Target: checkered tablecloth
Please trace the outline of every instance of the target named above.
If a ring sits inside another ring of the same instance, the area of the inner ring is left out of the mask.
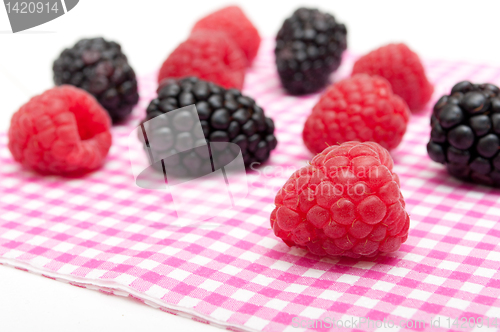
[[[203,323],[212,324],[231,330],[266,331],[300,331],[306,328],[294,328],[294,319],[328,319],[359,321],[359,317],[373,320],[424,321],[428,330],[430,320],[441,318],[441,330],[448,330],[447,319],[478,317],[500,318],[500,222],[500,190],[461,182],[448,176],[443,167],[430,161],[424,148],[429,136],[429,110],[413,116],[402,144],[392,153],[411,221],[409,238],[399,252],[367,260],[319,258],[302,250],[288,247],[274,236],[269,224],[275,193],[291,173],[312,157],[302,143],[301,132],[305,119],[319,96],[297,98],[285,95],[280,86],[273,64],[272,41],[264,41],[258,57],[246,77],[244,93],[253,97],[275,121],[279,143],[267,165],[249,174],[250,190],[243,207],[227,210],[203,227],[170,227],[166,221],[175,221],[170,195],[135,187],[131,172],[126,138],[144,112],[145,107],[156,91],[155,74],[140,79],[141,102],[129,124],[113,128],[113,145],[105,167],[82,179],[66,179],[57,176],[43,177],[23,169],[13,161],[6,147],[6,135],[0,135],[0,262],[75,285],[111,294],[131,297],[172,314],[185,315]],[[445,61],[425,61],[428,74],[435,87],[434,101],[456,82],[465,79],[481,82],[500,83],[500,68]],[[336,79],[349,75],[355,56],[347,54]],[[450,329],[463,331],[461,324]],[[376,330],[375,326],[356,330]]]

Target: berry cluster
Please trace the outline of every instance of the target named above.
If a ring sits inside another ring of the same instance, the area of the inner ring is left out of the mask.
[[[367,257],[397,250],[408,237],[409,219],[389,152],[401,142],[409,120],[410,112],[422,109],[431,97],[433,90],[418,56],[404,44],[389,44],[367,54],[355,62],[351,77],[330,86],[320,98],[304,125],[303,138],[308,149],[317,154],[309,165],[295,172],[276,196],[271,222],[275,234],[287,244],[306,248],[316,255]],[[222,162],[212,154],[217,144],[227,142],[240,149],[221,150],[218,158],[232,159],[240,150],[246,166],[267,161],[277,145],[273,121],[253,99],[241,93],[246,70],[258,52],[260,37],[257,30],[239,7],[229,6],[208,15],[195,24],[188,39],[179,45],[167,58],[159,71],[157,97],[150,102],[140,130],[145,149],[153,160],[163,160],[153,166],[179,176],[202,175],[212,172],[212,163]],[[137,83],[135,74],[118,44],[101,38],[81,40],[71,48],[64,50],[53,65],[55,83],[75,85],[54,88],[32,99],[13,116],[9,133],[9,148],[17,161],[41,173],[80,174],[96,169],[102,164],[111,144],[110,123],[124,120],[138,102]],[[486,184],[500,185],[500,97],[498,88],[490,84],[477,85],[462,81],[454,87],[450,95],[442,97],[433,109],[431,139],[427,148],[432,159],[445,164],[452,175]],[[347,29],[331,15],[315,9],[299,8],[283,24],[277,35],[275,51],[277,69],[282,85],[289,94],[299,95],[317,92],[327,86],[331,74],[338,68],[347,45]],[[178,109],[192,105],[197,106],[194,119],[188,109]],[[198,118],[202,124],[197,130],[193,129]]]
[[[277,69],[283,86],[290,94],[298,95],[316,92],[323,88],[327,85],[330,74],[339,67],[342,55],[347,46],[346,36],[347,32],[345,25],[338,23],[332,15],[314,9],[298,8],[290,18],[286,19],[277,35],[275,52]]]
[[[73,47],[65,49],[53,63],[54,81],[56,85],[73,85],[84,90],[66,88],[47,90],[43,95],[33,98],[14,115],[9,133],[9,146],[16,160],[42,173],[67,174],[83,173],[98,167],[106,155],[110,145],[109,120],[120,122],[128,116],[139,99],[137,83],[134,71],[117,43],[100,38],[79,40]],[[155,147],[172,148],[175,156],[175,149],[193,139],[214,142],[230,142],[240,146],[246,165],[267,160],[271,151],[278,145],[274,133],[274,123],[251,98],[245,97],[236,89],[225,89],[243,86],[245,68],[250,66],[257,53],[260,43],[259,33],[238,6],[228,6],[203,18],[196,23],[189,38],[176,49],[163,64],[158,79],[160,84],[158,98],[153,100],[148,108],[146,120],[189,104],[196,104],[204,132],[198,137],[184,137],[182,128],[172,133],[168,123],[160,126],[151,139],[162,141]],[[190,156],[174,163],[192,170],[198,161],[190,161]],[[95,105],[96,99],[108,113],[110,117],[102,116]],[[183,129],[190,123],[189,119],[181,116],[178,120]],[[162,83],[165,78],[173,78]],[[150,146],[146,138],[145,144]]]
[[[107,41],[102,38],[94,38],[92,39],[82,39],[71,48],[65,49],[53,64],[54,78],[55,85],[69,84],[83,89],[92,94],[108,112],[114,122],[122,121],[129,115],[139,99],[137,88],[137,83],[134,71],[128,63],[127,57],[122,53],[120,45],[112,41]]]
[[[440,163],[445,164],[449,173],[458,178],[469,180],[482,184],[500,186],[500,91],[497,86],[490,84],[475,84],[465,81],[456,84],[452,89],[450,95],[443,96],[435,105],[431,119],[431,138],[427,146],[428,153],[431,159]]]
[[[287,245],[305,248],[317,255],[360,257],[365,256],[372,257],[381,252],[390,252],[398,250],[401,244],[407,240],[409,225],[409,217],[404,209],[405,203],[399,188],[399,177],[392,172],[393,162],[387,150],[375,143],[346,142],[340,145],[326,148],[322,153],[315,156],[309,165],[295,172],[277,194],[275,200],[276,206],[271,215],[271,225],[276,236],[280,237]]]

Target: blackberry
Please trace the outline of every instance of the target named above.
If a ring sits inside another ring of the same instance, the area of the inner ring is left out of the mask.
[[[183,118],[182,114],[175,115],[173,124],[166,124],[155,125],[147,139],[157,139],[162,141],[161,150],[167,150],[167,154],[163,151],[158,155],[173,155],[164,160],[164,166],[174,170],[177,175],[185,173],[196,173],[195,169],[206,169],[210,172],[210,164],[206,165],[207,157],[203,155],[204,150],[195,148],[182,153],[174,152],[181,150],[176,147],[185,143],[190,146],[202,139],[208,142],[229,142],[234,143],[240,147],[246,168],[255,162],[264,162],[269,158],[271,150],[275,149],[277,142],[274,132],[274,123],[272,119],[265,116],[263,109],[257,105],[253,99],[242,95],[240,91],[235,89],[226,89],[211,82],[205,81],[195,77],[188,77],[179,79],[167,79],[161,82],[157,91],[158,97],[152,100],[147,108],[146,117],[142,123],[174,110],[190,105],[195,104],[203,132],[199,138],[196,133],[185,132],[192,127],[192,118],[188,115]],[[228,157],[226,162],[230,162],[237,154]],[[156,168],[161,169],[161,164],[156,162]],[[154,156],[155,160],[162,159]],[[149,147],[149,141],[145,145]],[[215,151],[212,151],[212,159]]]
[[[65,49],[53,63],[54,81],[56,85],[69,84],[83,89],[92,94],[108,112],[114,123],[124,120],[131,113],[132,109],[137,103],[139,98],[135,73],[129,64],[127,58],[121,51],[121,47],[118,43],[101,38],[81,39],[71,48]]]
[[[456,84],[452,89],[450,95],[446,95],[440,98],[434,107],[433,113],[431,117],[431,137],[427,147],[428,154],[432,160],[446,165],[448,172],[457,178],[468,180],[487,185],[500,186],[500,91],[497,86],[490,84],[475,84],[465,81]]]
[[[291,95],[299,95],[317,92],[327,85],[330,74],[338,68],[341,62],[341,56],[347,45],[346,35],[347,31],[344,24],[337,23],[333,16],[315,9],[300,8],[295,11],[291,17],[286,19],[277,35],[275,52],[277,69],[283,86]]]

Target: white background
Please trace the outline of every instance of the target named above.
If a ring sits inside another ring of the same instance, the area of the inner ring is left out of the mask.
[[[423,57],[467,61],[479,63],[500,65],[499,19],[500,1],[380,1],[295,1],[229,1],[151,0],[132,1],[118,0],[80,0],[79,4],[64,16],[28,31],[12,34],[5,10],[0,7],[0,130],[7,130],[12,112],[34,95],[52,87],[52,63],[63,48],[72,46],[81,37],[101,36],[120,42],[138,76],[156,70],[177,44],[186,38],[194,22],[204,15],[227,4],[237,3],[241,6],[259,30],[262,36],[274,36],[285,18],[299,6],[318,7],[335,15],[338,21],[345,23],[348,29],[348,46],[351,51],[361,54],[389,42],[405,42]],[[121,331],[220,331],[215,328],[171,315],[127,299],[104,295],[94,291],[86,290],[6,267],[0,266],[0,331],[49,331],[54,332]]]

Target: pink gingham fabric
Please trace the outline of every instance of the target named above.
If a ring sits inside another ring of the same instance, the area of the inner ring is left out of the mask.
[[[143,115],[146,106],[155,93],[155,75],[143,76],[140,82],[141,100],[133,119],[126,125],[113,128],[113,145],[104,168],[80,179],[66,179],[54,176],[44,177],[23,169],[13,161],[6,147],[6,134],[0,135],[0,262],[51,278],[110,294],[133,297],[156,308],[234,331],[300,331],[306,328],[292,328],[292,317],[323,319],[327,317],[343,320],[365,317],[374,320],[422,320],[428,323],[431,318],[500,317],[500,222],[500,190],[461,182],[449,176],[441,165],[431,162],[425,148],[429,134],[429,106],[426,112],[414,115],[402,144],[392,154],[411,218],[409,238],[399,252],[366,260],[319,258],[302,250],[288,247],[274,236],[269,224],[275,193],[291,173],[312,157],[301,141],[302,124],[319,96],[296,98],[284,94],[275,71],[272,52],[273,42],[268,40],[263,43],[258,57],[246,77],[244,93],[253,97],[275,121],[279,144],[268,163],[256,171],[249,173],[249,193],[241,207],[225,211],[204,227],[171,227],[164,220],[175,221],[171,197],[162,193],[140,189],[134,185],[128,157],[127,137]],[[480,82],[500,83],[500,68],[445,61],[425,61],[428,74],[435,87],[434,101],[449,90],[454,83],[464,79]],[[349,75],[355,57],[348,54],[335,78]],[[472,330],[453,326],[451,330]]]

